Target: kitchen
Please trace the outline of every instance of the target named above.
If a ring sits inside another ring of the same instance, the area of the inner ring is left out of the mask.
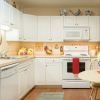
[[[89,96],[91,88],[90,86],[90,82],[85,80],[79,79],[78,74],[80,72],[86,71],[92,69],[92,68],[100,70],[100,11],[100,1],[96,0],[91,2],[92,1],[84,2],[79,0],[75,1],[70,0],[68,1],[57,0],[54,2],[53,0],[49,1],[43,0],[44,1],[36,0],[38,1],[32,0],[0,0],[0,14],[1,18],[0,19],[0,100],[45,100],[44,97],[49,94],[48,99],[55,100],[63,100],[62,97],[65,100],[89,100]],[[73,67],[74,60],[78,60],[77,61],[80,67],[78,72],[77,68],[74,69]],[[61,97],[57,98],[52,98],[54,94]],[[99,91],[98,92],[97,98],[100,98]]]

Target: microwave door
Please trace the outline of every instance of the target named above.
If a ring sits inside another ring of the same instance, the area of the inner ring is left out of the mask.
[[[82,31],[80,29],[74,30],[76,29],[72,30],[74,29],[70,30],[65,30],[64,32],[65,36],[65,40],[80,40],[81,39],[81,35]]]

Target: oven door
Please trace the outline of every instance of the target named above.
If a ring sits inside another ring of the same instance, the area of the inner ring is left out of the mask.
[[[65,79],[71,80],[76,79],[74,80],[78,79],[79,81],[79,78],[77,76],[76,78],[72,71],[72,62],[73,64],[72,59],[64,59],[63,62],[63,76],[62,74],[64,80]],[[90,69],[90,60],[88,59],[80,59],[80,63],[79,64],[80,68],[80,72]]]

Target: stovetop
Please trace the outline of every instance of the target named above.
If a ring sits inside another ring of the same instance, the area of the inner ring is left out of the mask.
[[[87,54],[65,54],[64,57],[91,57]]]
[[[86,57],[84,58],[90,57],[88,51],[88,46],[64,46],[64,57]]]

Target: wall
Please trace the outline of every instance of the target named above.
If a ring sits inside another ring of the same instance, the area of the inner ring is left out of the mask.
[[[18,51],[21,47],[21,43],[19,42],[8,42],[8,48],[9,46],[8,55],[17,55]]]
[[[54,7],[48,8],[50,7],[45,8],[41,7],[35,7],[31,8],[25,8],[21,10],[25,13],[41,16],[39,15],[50,16],[55,16],[60,15],[60,8]],[[95,15],[100,15],[100,8],[63,8],[66,9],[67,13],[67,15],[73,15],[68,11],[71,10],[74,12],[75,12],[79,9],[80,9],[82,13],[81,14],[81,15],[85,15],[85,10],[90,9],[88,10],[92,10],[94,16]]]
[[[9,51],[8,55],[17,55],[18,54],[18,50],[23,47],[30,48],[32,48],[34,52],[34,55],[39,56],[45,55],[46,54],[44,50],[44,46],[48,46],[50,49],[54,50],[55,49],[55,45],[58,45],[58,47],[66,45],[88,45],[89,47],[89,51],[93,49],[96,49],[98,53],[99,50],[100,52],[100,43],[94,42],[57,42],[49,43],[51,42],[47,43],[44,43],[40,42],[36,43],[30,42],[8,42],[9,47]]]
[[[91,49],[96,49],[97,51],[98,52],[100,48],[100,44],[99,46],[100,43],[94,42],[60,42],[48,43],[50,42],[46,43],[40,43],[42,42],[38,43],[26,42],[22,42],[21,45],[21,47],[32,48],[34,51],[34,55],[39,56],[45,55],[46,54],[44,50],[44,47],[47,46],[54,51],[55,49],[55,47],[57,44],[60,49],[60,46],[69,45],[87,45],[89,47],[89,51],[93,50]]]

